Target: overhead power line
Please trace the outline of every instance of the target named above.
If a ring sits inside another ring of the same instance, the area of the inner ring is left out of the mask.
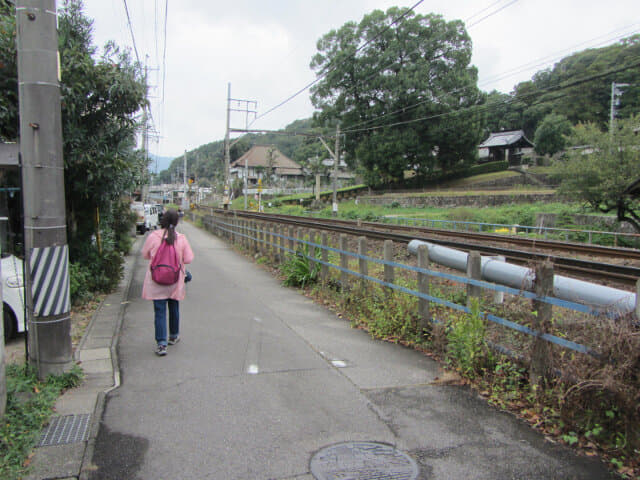
[[[474,22],[467,26],[467,30],[487,19],[488,18],[505,9],[511,5],[517,2],[519,0],[512,0],[512,1],[504,5],[498,9]]]
[[[138,64],[141,64],[140,59],[138,52],[131,20],[127,2],[126,0],[123,0],[127,18],[128,26],[131,36],[134,50]]]
[[[256,117],[252,123],[253,123],[285,104],[317,83],[329,73],[337,67],[332,68],[326,67],[324,71],[320,73],[317,78],[305,86],[277,105],[271,108],[264,113]],[[395,24],[407,16],[412,11],[424,1],[421,0],[407,10],[384,29],[375,36],[356,49],[356,54],[373,41],[378,38]],[[509,6],[517,2],[519,0],[512,0],[507,4],[485,16],[473,24],[476,25],[503,10]],[[498,0],[467,18],[467,21],[487,11],[504,0]],[[434,61],[446,54],[446,52],[436,57],[428,61]],[[390,63],[382,68],[387,68],[396,62],[395,60]],[[363,81],[367,81],[378,73],[376,72]],[[419,48],[408,54],[411,55],[417,52]]]
[[[165,0],[165,7],[164,30],[164,40],[163,49],[162,72],[162,95],[161,100],[164,104],[165,94],[166,72],[166,61],[167,39],[167,32],[168,10],[168,0]]]
[[[333,65],[330,69],[328,65],[324,70],[317,78],[294,93],[281,102],[255,118],[254,122],[286,104],[317,83],[329,73],[338,67]],[[372,38],[356,49],[355,53],[357,53],[388,30],[398,22],[406,17],[411,12],[421,4],[425,0],[419,0],[418,2],[408,9],[380,32]]]
[[[503,2],[505,0],[497,0],[486,7],[475,13],[466,19],[465,22],[470,22],[473,18],[478,16],[482,14],[496,5]]]
[[[538,59],[497,75],[494,75],[490,80],[483,82],[480,86],[488,85],[526,70],[550,63],[549,60],[532,65],[540,59]],[[353,124],[350,128],[353,131],[356,127],[369,124],[377,121],[383,118],[407,112],[427,103],[431,102],[431,99],[426,99],[411,105],[402,107],[397,110],[380,115],[376,117]],[[558,56],[561,52],[565,52],[568,50],[572,50],[580,46],[600,39],[607,35],[636,26],[638,24],[633,24],[621,29],[617,29],[604,35],[601,35],[592,39],[575,45],[554,54],[553,61],[560,59],[563,56]],[[465,86],[446,92],[445,95],[451,95],[462,92],[471,86]],[[619,40],[631,34],[628,32],[620,36],[609,38],[605,41],[600,42],[599,44],[608,43],[614,40]],[[552,56],[541,57],[546,60]]]
[[[496,107],[501,104],[509,104],[524,98],[534,98],[541,95],[560,91],[574,87],[618,73],[635,68],[640,67],[640,61],[623,67],[612,69],[584,78],[554,86],[544,88],[520,97],[513,97],[506,101],[493,104],[487,104],[475,105],[434,115],[427,116],[404,121],[358,129],[357,128],[345,129],[343,133],[353,133],[376,130],[384,128],[388,128],[410,124],[458,114],[470,111],[474,109],[480,111]]]

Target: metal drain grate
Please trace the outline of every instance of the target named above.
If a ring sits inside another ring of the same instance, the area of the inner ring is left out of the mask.
[[[88,439],[90,420],[91,414],[83,414],[81,415],[73,415],[54,417],[46,428],[42,431],[38,447],[67,444],[85,441]]]
[[[336,480],[340,479],[361,480],[415,480],[419,473],[418,465],[411,457],[390,445],[374,442],[346,442],[327,447],[317,452],[311,460],[310,467],[313,477],[318,480]]]

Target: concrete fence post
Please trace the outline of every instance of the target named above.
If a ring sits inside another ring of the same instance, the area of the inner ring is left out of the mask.
[[[340,260],[340,265],[342,269],[348,269],[349,267],[348,255],[341,252],[346,252],[348,247],[347,244],[347,234],[340,234],[339,239]],[[341,271],[340,278],[340,282],[344,290],[348,287],[348,275],[346,271]]]
[[[467,277],[470,279],[481,280],[481,257],[479,251],[470,251],[467,260]],[[467,307],[470,307],[472,298],[480,298],[482,292],[482,288],[475,285],[467,284]]]
[[[233,216],[231,219],[231,243],[234,244],[236,243],[237,239],[236,231],[237,227],[237,220],[235,212],[234,212]]]
[[[636,298],[635,313],[636,319],[640,320],[640,278],[636,283]]]
[[[237,220],[234,215],[231,219],[231,242],[234,246],[237,242],[237,234],[236,236],[237,228]]]
[[[271,261],[275,261],[275,258],[276,254],[275,249],[273,245],[273,241],[274,237],[273,234],[275,231],[275,225],[269,223],[267,229],[267,246],[269,254],[268,255]]]
[[[241,226],[242,238],[241,242],[244,248],[247,249],[249,245],[248,244],[248,220],[243,219],[242,221],[241,219]]]
[[[358,254],[365,257],[368,253],[367,245],[367,241],[366,237],[362,236],[358,238]],[[362,275],[368,276],[368,261],[363,258],[358,258],[359,268],[359,273]],[[365,290],[367,287],[367,280],[361,277],[360,283],[361,289]]]
[[[284,237],[286,236],[285,231],[285,227],[284,225],[280,225],[279,232],[280,236],[279,240],[280,250],[280,260],[282,264],[285,260],[286,258],[285,249],[285,239]]]
[[[316,247],[312,245],[309,245],[309,249],[308,249],[310,260],[310,266],[313,270],[316,264],[315,260],[316,256]],[[312,243],[317,243],[316,240],[316,230],[310,228],[309,233],[309,242]]]
[[[423,331],[428,328],[431,319],[430,308],[430,302],[426,299],[420,297],[418,302],[419,324],[419,329]],[[428,248],[425,244],[418,247],[417,263],[418,261],[418,268],[428,270],[430,266]],[[419,292],[423,294],[429,295],[430,291],[430,279],[428,274],[420,272],[418,272],[417,279]]]
[[[393,240],[385,240],[383,244],[383,254],[385,262],[393,262]],[[393,284],[395,280],[394,267],[385,263],[384,266],[384,280],[386,283]],[[385,287],[384,290],[386,299],[388,299],[393,295],[393,290],[389,287]]]
[[[322,282],[327,282],[328,278],[328,251],[327,249],[328,245],[328,233],[325,231],[321,231],[321,243],[323,247],[321,254],[321,258],[323,262],[320,269],[320,277]]]
[[[504,303],[504,292],[502,291],[495,291],[494,289],[493,302],[493,303],[499,305]],[[502,255],[499,255],[494,257],[497,261],[505,262],[506,258],[506,257]]]
[[[299,240],[302,239],[302,229],[298,227],[299,228],[296,228],[295,238],[293,248],[295,252],[299,247]]]
[[[261,257],[262,256],[264,251],[263,236],[263,226],[262,222],[258,222],[257,225],[258,250],[258,251]]]
[[[256,226],[256,222],[252,220],[250,222],[250,232],[249,232],[251,239],[251,243],[253,247],[253,252],[255,255],[258,251],[258,244]]]
[[[294,239],[294,230],[293,226],[289,226],[288,229],[288,238],[289,236],[288,243],[289,249],[293,252],[295,252]]]
[[[538,336],[534,340],[531,358],[530,378],[533,385],[540,385],[548,376],[551,370],[551,347],[550,343]],[[554,270],[551,262],[546,261],[536,266],[535,292],[538,297],[544,297],[553,295],[553,288]],[[537,331],[541,334],[548,333],[551,325],[552,315],[552,305],[538,300],[533,300],[533,312],[532,329]]]

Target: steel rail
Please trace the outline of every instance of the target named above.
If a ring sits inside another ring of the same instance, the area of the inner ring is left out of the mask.
[[[255,212],[239,211],[226,211],[209,207],[210,211],[222,214],[265,221],[271,221],[308,228],[315,228],[380,240],[385,240],[389,239],[401,243],[408,243],[415,239],[422,240],[450,247],[469,251],[474,250],[491,255],[501,255],[513,262],[520,264],[549,260],[553,262],[555,266],[565,272],[599,278],[615,279],[626,284],[634,284],[640,277],[640,268],[546,254],[487,245],[481,245],[439,238],[427,235],[435,229],[428,229],[424,231],[420,228],[395,228],[399,226],[370,222],[361,222],[361,226],[354,225],[354,221],[337,219],[321,219],[280,214],[267,214]],[[574,249],[575,244],[568,245],[557,242],[556,249]],[[455,236],[461,232],[437,230],[440,235],[445,234]],[[410,231],[415,234],[396,233],[395,230]],[[478,240],[494,239],[495,235],[489,236]]]

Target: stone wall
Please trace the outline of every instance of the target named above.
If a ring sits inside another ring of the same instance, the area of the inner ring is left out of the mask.
[[[599,230],[602,225],[606,225],[607,231],[623,233],[636,233],[633,227],[628,222],[619,222],[615,216],[576,214],[572,216],[573,223],[577,226],[584,227],[585,230],[597,229]],[[547,213],[541,213],[536,215],[536,226],[541,226],[551,228],[556,226],[557,214]]]
[[[402,207],[426,207],[453,208],[462,206],[479,207],[490,207],[508,204],[527,203],[535,203],[540,202],[549,203],[562,201],[559,197],[554,194],[506,194],[502,195],[497,193],[488,195],[466,195],[456,196],[450,195],[442,196],[438,195],[420,196],[375,196],[359,197],[359,201],[364,204],[385,206],[398,205]]]

